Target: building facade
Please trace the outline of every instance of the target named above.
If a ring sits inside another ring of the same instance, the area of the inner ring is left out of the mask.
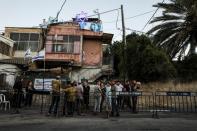
[[[37,77],[53,78],[58,75],[69,77],[71,81],[81,81],[82,79],[86,79],[91,82],[95,81],[97,79],[103,75],[111,75],[112,71],[112,66],[111,59],[108,60],[108,63],[104,62],[103,51],[104,47],[110,45],[112,40],[113,34],[104,33],[100,28],[101,23],[95,18],[93,18],[88,21],[83,26],[79,23],[74,20],[69,22],[51,23],[44,27],[35,28],[17,27],[5,27],[5,36],[13,40],[14,42],[12,52],[12,56],[8,63],[11,63],[19,68],[22,74],[29,72],[33,74],[35,80],[38,74],[40,75]],[[44,59],[38,59],[33,62],[29,59],[24,59],[25,53],[30,48],[32,57],[37,55],[40,50],[45,50]]]
[[[8,60],[12,59],[13,51],[14,41],[2,35],[0,35],[0,90],[7,89],[11,88],[12,87],[14,83],[15,75],[19,70],[19,68],[15,65],[9,63]]]

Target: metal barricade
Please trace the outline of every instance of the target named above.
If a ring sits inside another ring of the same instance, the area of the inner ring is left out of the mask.
[[[155,107],[154,114],[157,118],[158,116],[158,112],[171,112],[180,113],[178,112],[185,113],[196,113],[197,111],[197,105],[196,100],[197,92],[181,92],[169,91],[167,92],[161,91],[157,92],[155,92],[155,96],[154,105]]]
[[[118,103],[118,107],[121,113],[122,112],[129,112],[127,111],[135,113],[140,112],[152,112],[154,109],[154,94],[151,92],[139,91],[135,91],[137,92],[116,92],[116,98]],[[112,97],[114,97],[113,95]],[[125,107],[126,105],[126,109]]]
[[[152,92],[138,91],[136,92],[115,92],[115,97],[110,91],[110,100],[114,100],[114,98],[120,113],[123,112],[129,112],[133,113],[142,112],[148,112],[152,113],[153,117],[158,117],[158,113],[160,112],[189,113],[196,113],[197,111],[197,92],[186,92],[162,91],[158,91],[154,93]],[[29,114],[34,113],[38,113],[47,114],[49,111],[52,102],[53,94],[41,92],[39,93],[33,92],[32,94],[12,92],[6,92],[6,98],[10,101],[11,105],[11,111],[13,111],[28,112]],[[57,111],[57,115],[60,116],[67,113],[66,97],[63,91],[59,96],[59,101]],[[94,92],[90,92],[88,98],[88,110],[84,104],[84,100],[80,107],[82,112],[90,113],[94,111],[94,107],[95,101]],[[31,103],[30,105],[25,105],[23,98],[29,98],[28,95],[30,95],[31,101],[30,99]],[[102,106],[103,112],[106,112],[107,103],[105,98]],[[78,109],[76,108],[77,106],[75,108],[75,113],[76,113]],[[75,106],[77,103],[77,101],[75,101]],[[20,103],[20,105],[16,104]]]

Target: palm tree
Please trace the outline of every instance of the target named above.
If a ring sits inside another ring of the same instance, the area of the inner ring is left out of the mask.
[[[156,17],[150,22],[153,23],[158,22],[158,24],[150,30],[147,32],[155,34],[154,37],[154,43],[158,46],[162,48],[168,53],[171,58],[173,58],[177,55],[178,55],[180,59],[185,53],[186,49],[189,49],[189,53],[185,55],[195,54],[195,49],[197,45],[197,1],[195,0],[170,0],[170,2],[168,3],[159,3],[156,5],[152,5],[155,7],[163,9],[163,13],[160,17]]]

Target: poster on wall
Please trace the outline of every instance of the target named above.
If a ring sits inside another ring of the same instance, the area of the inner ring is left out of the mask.
[[[36,91],[51,91],[52,89],[52,80],[56,80],[51,78],[48,79],[36,78],[34,82],[34,87]],[[43,79],[44,81],[44,88],[43,85]]]
[[[94,32],[102,32],[103,31],[102,28],[102,24],[100,20],[98,21],[93,22],[89,22],[88,19],[87,13],[86,13],[82,11],[80,12],[82,13],[77,14],[75,18],[75,21],[79,24],[80,28],[81,29],[86,30],[90,30]]]
[[[91,22],[86,22],[82,23],[79,23],[80,27],[80,29],[90,30],[94,32],[102,32],[102,24],[101,23]]]

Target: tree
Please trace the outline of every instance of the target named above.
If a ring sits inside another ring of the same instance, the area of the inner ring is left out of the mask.
[[[186,57],[185,58],[184,60],[175,62],[176,67],[178,72],[179,80],[183,81],[181,82],[185,82],[196,81],[197,79],[197,54],[193,54],[191,55],[190,55]]]
[[[170,2],[168,3],[159,3],[153,7],[155,7],[163,9],[163,13],[162,16],[156,17],[150,23],[154,23],[158,22],[158,24],[150,30],[149,29],[148,33],[154,33],[154,42],[157,46],[162,48],[168,53],[171,58],[173,58],[177,55],[177,53],[180,58],[185,52],[188,47],[190,52],[186,55],[194,54],[195,53],[195,49],[197,45],[197,1],[195,0],[170,0]]]
[[[141,35],[141,36],[136,34],[132,34],[127,36],[127,62],[128,78],[131,79],[136,79],[147,82],[154,81],[164,81],[171,78],[175,76],[176,72],[176,71],[173,65],[166,54],[161,50],[153,45],[151,40],[147,36]]]
[[[164,52],[153,45],[151,40],[147,36],[135,34],[136,33],[133,33],[127,36],[126,61],[126,67],[128,79],[135,79],[140,80],[146,82],[162,80],[166,80],[175,76],[176,72],[176,71],[174,67],[170,61],[168,57]],[[116,71],[118,68],[119,75],[122,79],[123,77],[123,72],[124,64],[122,55],[123,45],[121,42],[116,42],[112,47],[113,53],[115,57],[115,62],[113,63],[116,63],[115,67]]]

